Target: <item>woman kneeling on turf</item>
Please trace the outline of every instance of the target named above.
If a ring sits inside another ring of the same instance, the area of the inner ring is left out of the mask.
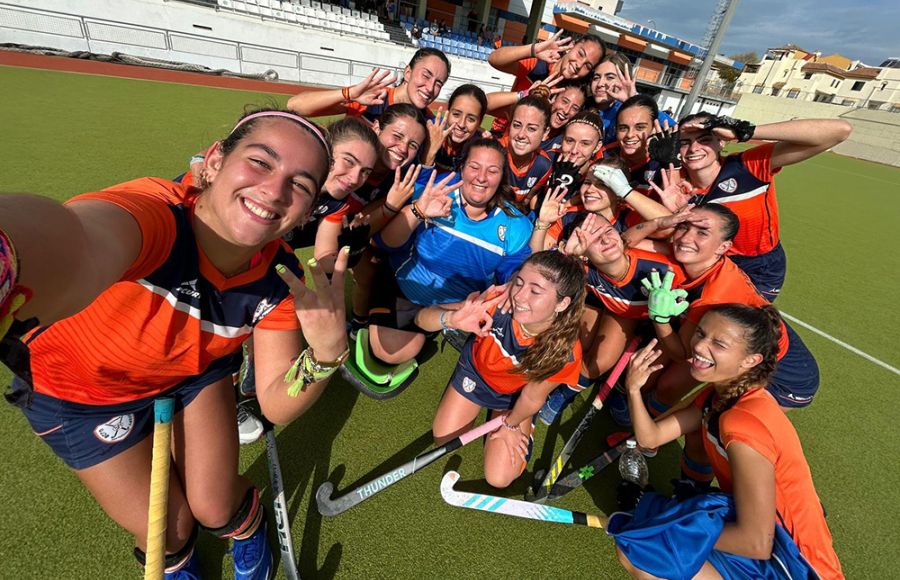
[[[530,256],[511,280],[508,292],[469,297],[461,309],[455,311],[432,307],[420,311],[416,319],[418,326],[431,330],[450,328],[473,333],[466,343],[448,387],[438,408],[432,427],[436,445],[441,445],[471,428],[482,408],[490,409],[492,417],[499,413],[506,415],[503,425],[489,437],[485,445],[484,468],[487,482],[497,488],[505,488],[521,474],[530,456],[532,417],[543,405],[548,395],[559,383],[576,383],[581,363],[581,350],[578,340],[579,325],[584,306],[585,280],[583,267],[579,261],[555,251],[545,251]],[[508,299],[509,313],[503,313],[497,304]]]
[[[267,544],[265,518],[256,487],[239,473],[233,374],[239,365],[241,345],[253,332],[259,402],[268,419],[281,424],[292,420],[313,405],[347,352],[342,286],[348,252],[340,252],[331,284],[315,261],[309,265],[318,290],[308,290],[299,278],[304,272],[280,237],[309,216],[330,166],[330,144],[320,128],[294,113],[263,110],[243,117],[228,136],[206,154],[203,190],[153,178],[140,179],[75,198],[62,206],[42,196],[0,196],[0,264],[9,263],[13,244],[25,266],[18,283],[34,292],[32,300],[16,314],[20,321],[39,319],[39,327],[23,335],[27,322],[16,323],[11,333],[25,342],[4,340],[30,354],[30,366],[18,369],[13,388],[34,431],[65,461],[112,519],[135,536],[137,558],[143,563],[147,534],[154,400],[161,395],[174,398],[172,475],[169,482],[166,560],[167,578],[196,578],[199,566],[193,550],[198,525],[222,539],[233,539],[234,578],[266,579],[272,571],[272,555]],[[5,362],[15,367],[15,355]]]
[[[645,493],[629,522],[627,516],[613,516],[608,530],[616,539],[620,560],[633,577],[757,578],[810,577],[809,564],[821,578],[843,578],[842,571],[797,433],[775,399],[765,388],[777,364],[778,339],[783,329],[778,311],[769,305],[760,308],[727,303],[711,307],[697,325],[690,341],[691,373],[695,380],[710,384],[689,406],[655,423],[644,405],[641,389],[650,375],[662,366],[655,363],[661,354],[654,341],[633,355],[626,380],[631,416],[639,446],[658,447],[689,433],[699,432],[723,494],[700,495],[680,503]]]

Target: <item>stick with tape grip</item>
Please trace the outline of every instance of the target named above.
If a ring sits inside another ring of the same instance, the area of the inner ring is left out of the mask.
[[[334,487],[332,483],[327,481],[322,484],[317,491],[316,498],[319,514],[327,516],[333,516],[343,512],[368,499],[384,489],[413,474],[441,458],[457,450],[472,441],[490,433],[500,427],[503,419],[501,415],[457,437],[438,448],[419,455],[410,461],[391,471],[376,478],[337,498],[330,498]]]
[[[540,503],[546,500],[555,483],[559,478],[577,446],[589,428],[595,416],[603,407],[603,403],[616,382],[623,372],[639,343],[639,339],[634,338],[626,347],[622,355],[602,386],[597,393],[590,408],[566,443],[559,455],[551,464],[546,475],[541,483],[534,487],[533,494],[526,494],[526,500]]]
[[[287,580],[299,580],[300,577],[297,568],[289,522],[289,517],[276,441],[276,436],[273,424],[263,417],[267,459],[272,489],[274,510],[283,571]]]
[[[459,491],[453,488],[459,478],[459,473],[450,470],[444,476],[441,482],[441,494],[446,503],[454,506],[528,519],[573,525],[582,525],[594,528],[605,528],[607,521],[607,517],[549,506],[538,505],[534,503],[484,494]]]
[[[145,580],[157,580],[163,578],[165,567],[167,516],[171,446],[171,424],[174,408],[174,400],[170,397],[162,397],[154,400],[154,425],[147,535],[146,558],[144,576]]]

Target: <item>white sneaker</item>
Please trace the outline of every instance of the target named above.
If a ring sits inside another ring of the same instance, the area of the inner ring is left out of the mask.
[[[239,444],[244,445],[254,443],[262,436],[264,429],[261,421],[243,405],[237,405],[237,417],[239,440]]]

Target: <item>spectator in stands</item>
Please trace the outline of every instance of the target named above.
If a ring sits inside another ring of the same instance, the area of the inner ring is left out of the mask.
[[[422,36],[422,30],[417,21],[413,26],[411,30],[411,34],[413,45],[417,47],[419,46],[419,42]]]
[[[373,124],[390,105],[397,103],[409,103],[418,109],[428,118],[434,117],[428,107],[438,96],[450,73],[450,62],[442,51],[431,48],[419,48],[404,70],[402,83],[396,88],[391,86],[396,78],[387,70],[374,69],[362,82],[341,88],[306,91],[291,98],[288,102],[288,108],[305,115],[333,115],[345,113],[352,116],[361,116]]]
[[[479,25],[478,16],[474,9],[470,9],[467,17],[468,19],[468,32],[475,33]]]
[[[478,28],[477,39],[477,43],[479,47],[486,45],[485,40],[485,28],[483,24]]]
[[[396,13],[397,5],[396,0],[387,0],[386,7],[385,5],[388,20],[393,23],[396,19]]]

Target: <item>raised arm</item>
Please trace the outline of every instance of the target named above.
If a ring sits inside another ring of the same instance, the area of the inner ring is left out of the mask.
[[[833,147],[847,139],[852,131],[852,126],[846,121],[838,119],[800,119],[758,126],[754,132],[754,139],[776,141],[771,160],[772,169],[797,163],[812,157]]]
[[[264,415],[275,424],[285,424],[302,414],[314,404],[347,354],[347,340],[345,328],[344,295],[344,278],[349,256],[348,248],[344,248],[338,254],[331,280],[327,278],[323,269],[314,259],[308,262],[307,269],[314,281],[315,290],[311,290],[288,269],[279,268],[279,273],[292,292],[296,316],[300,322],[302,332],[258,329],[254,331],[254,357],[258,399]],[[287,373],[293,366],[296,371],[292,377]],[[316,363],[328,370],[315,370]],[[303,350],[304,337],[308,346],[308,350]]]
[[[19,284],[31,290],[33,297],[18,313],[17,319],[36,317],[45,324],[73,315],[87,306],[103,291],[120,279],[137,258],[141,250],[142,236],[138,223],[128,212],[116,205],[98,200],[76,201],[65,206],[45,197],[21,194],[0,195],[0,228],[10,239],[18,255],[19,267]]]
[[[449,215],[450,208],[452,203],[449,193],[461,186],[461,181],[448,185],[456,174],[451,172],[439,182],[434,184],[436,172],[432,172],[422,194],[417,201],[402,208],[396,217],[391,220],[381,232],[380,236],[384,245],[391,248],[400,247],[407,242],[418,226],[420,222],[434,218]]]
[[[564,200],[567,193],[567,186],[559,185],[554,190],[548,192],[541,207],[540,213],[535,223],[529,243],[531,251],[536,253],[546,249],[546,238],[547,230],[565,213],[569,203]]]
[[[570,37],[558,40],[563,31],[559,30],[545,41],[527,45],[502,47],[495,50],[490,54],[488,61],[491,66],[498,70],[511,74],[516,74],[519,61],[529,58],[537,58],[552,65],[561,59],[561,53],[571,47],[572,41]]]
[[[354,102],[364,105],[383,104],[388,88],[397,78],[388,70],[381,70],[376,68],[364,79],[357,84],[342,88],[305,91],[290,98],[287,104],[287,108],[299,114],[312,116],[341,114],[346,112],[350,103]]]
[[[629,411],[638,444],[642,447],[651,448],[658,447],[700,428],[700,411],[692,405],[675,412],[668,416],[656,421],[649,414],[644,403],[641,389],[646,383],[650,375],[664,367],[656,362],[662,351],[655,349],[657,342],[654,338],[646,346],[633,354],[629,363],[625,383],[629,404]]]

